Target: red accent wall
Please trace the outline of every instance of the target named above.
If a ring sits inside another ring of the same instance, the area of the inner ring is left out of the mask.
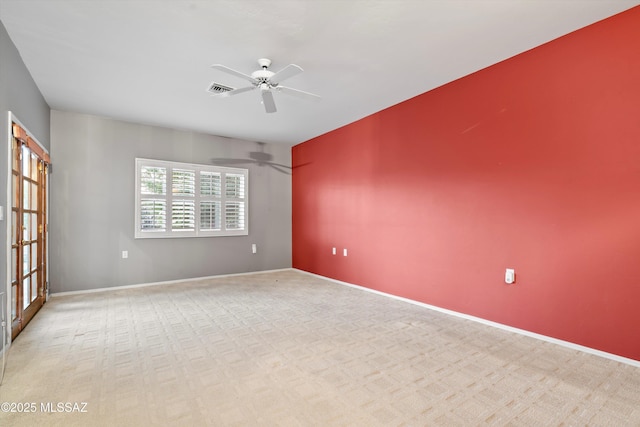
[[[319,137],[293,147],[293,264],[296,268],[638,360],[640,360],[640,7],[636,7]],[[516,284],[504,284],[505,268],[516,270]],[[348,248],[348,257],[342,256],[342,248]]]

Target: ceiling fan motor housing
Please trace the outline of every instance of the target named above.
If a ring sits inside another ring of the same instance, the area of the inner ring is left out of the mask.
[[[255,85],[262,90],[267,90],[271,88],[276,86],[276,84],[271,84],[269,80],[275,73],[267,69],[271,64],[271,60],[264,58],[262,58],[257,61],[262,68],[259,70],[254,71],[250,76],[259,82]]]
[[[259,70],[252,72],[251,77],[257,80],[264,81],[266,81],[270,79],[275,73],[271,71],[265,69]]]

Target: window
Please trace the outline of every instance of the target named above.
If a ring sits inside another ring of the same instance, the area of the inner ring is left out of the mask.
[[[194,237],[248,235],[248,170],[243,169],[171,162],[137,158],[136,163],[136,181],[135,238]]]

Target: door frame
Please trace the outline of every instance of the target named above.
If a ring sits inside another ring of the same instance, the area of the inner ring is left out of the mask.
[[[10,111],[8,111],[7,122],[7,133],[6,137],[7,145],[7,161],[6,165],[7,169],[7,197],[2,208],[3,220],[5,221],[7,237],[6,244],[7,257],[5,261],[6,269],[6,275],[5,280],[6,286],[5,291],[5,304],[6,322],[7,326],[6,331],[7,336],[3,338],[7,348],[3,348],[4,351],[10,347],[12,340],[11,299],[11,273],[12,269],[11,248],[11,233],[12,179],[12,124],[16,123],[26,131],[28,136],[49,156],[49,151],[29,132],[27,127]],[[43,233],[46,233],[45,245],[46,265],[45,274],[43,278],[45,282],[45,289],[44,302],[48,302],[49,296],[49,250],[48,227],[44,227]],[[49,175],[46,173],[46,191],[47,207],[49,202]],[[48,226],[49,223],[49,209],[47,209],[45,221]]]

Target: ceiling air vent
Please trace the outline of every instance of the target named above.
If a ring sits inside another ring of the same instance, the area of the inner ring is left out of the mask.
[[[223,85],[213,82],[207,90],[212,93],[215,94],[219,94],[233,90],[234,90],[234,88]]]

